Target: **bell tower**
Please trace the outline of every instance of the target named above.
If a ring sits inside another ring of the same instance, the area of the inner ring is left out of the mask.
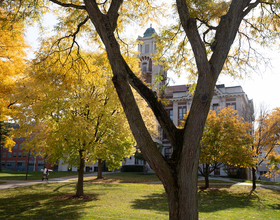
[[[161,65],[156,65],[154,60],[152,60],[152,57],[155,52],[156,54],[156,45],[154,36],[156,35],[155,29],[154,29],[151,24],[150,26],[144,33],[143,37],[139,36],[138,35],[137,41],[139,42],[138,47],[140,62],[140,67],[146,83],[150,84],[153,90],[154,90],[159,87],[164,85],[166,82],[167,72],[163,70],[163,66]],[[156,77],[160,75],[164,76],[163,77],[163,80],[159,82],[156,82]]]

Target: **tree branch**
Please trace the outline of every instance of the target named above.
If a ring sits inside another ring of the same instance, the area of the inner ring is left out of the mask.
[[[156,92],[155,92],[150,89],[134,74],[126,63],[127,62],[123,61],[128,73],[129,73],[129,82],[132,87],[145,99],[149,106],[152,110],[162,128],[166,134],[175,152],[176,148],[177,149],[179,141],[182,139],[178,136],[180,136],[178,131],[180,131],[181,130],[177,129],[173,122],[170,118],[165,109],[163,105],[158,99]]]
[[[69,7],[79,9],[86,10],[85,6],[83,5],[77,5],[70,3],[63,3],[57,0],[48,0],[54,3],[63,7]]]
[[[112,0],[112,2],[108,11],[107,15],[108,15],[112,30],[112,31],[116,31],[115,30],[117,26],[117,22],[118,16],[119,16],[118,11],[123,2],[123,0]]]

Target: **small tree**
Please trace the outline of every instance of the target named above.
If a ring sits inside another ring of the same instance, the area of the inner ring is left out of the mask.
[[[268,167],[272,172],[274,176],[277,172],[273,171],[279,166],[277,166],[279,153],[275,150],[280,144],[280,109],[279,107],[270,112],[264,109],[261,109],[258,119],[256,120],[257,124],[254,135],[254,142],[252,146],[253,152],[254,150],[254,155],[258,160],[252,168],[252,172],[253,184],[252,189],[255,190],[256,188],[256,171],[257,167],[261,165],[266,160],[271,161],[268,163]]]
[[[133,153],[134,140],[131,133],[120,103],[110,78],[110,71],[109,64],[104,53],[92,54],[81,53],[80,55],[74,54],[68,55],[66,51],[63,55],[56,53],[39,63],[32,63],[26,74],[26,78],[19,83],[19,92],[16,98],[20,105],[16,105],[17,114],[14,119],[21,123],[21,128],[17,131],[26,137],[33,137],[24,143],[25,150],[32,150],[43,155],[48,155],[48,162],[53,163],[58,160],[62,160],[70,165],[79,167],[79,173],[76,196],[83,196],[83,173],[86,162],[94,163],[98,159],[107,160],[110,165],[110,169],[120,166],[123,158]],[[44,51],[37,54],[38,59],[42,58]],[[58,45],[67,49],[67,44]],[[61,65],[52,65],[59,61]],[[103,141],[102,145],[99,143]]]
[[[209,188],[209,176],[215,169],[220,168],[223,164],[227,165],[231,165],[245,167],[250,167],[253,163],[252,151],[250,145],[252,142],[252,137],[250,133],[251,129],[251,125],[238,116],[237,111],[232,109],[232,107],[228,108],[220,108],[216,111],[210,110],[206,123],[203,134],[201,142],[201,148],[200,163],[204,166],[199,168],[200,173],[205,177],[205,188]]]

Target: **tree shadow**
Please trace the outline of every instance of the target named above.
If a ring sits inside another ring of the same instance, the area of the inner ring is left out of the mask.
[[[250,190],[250,187],[247,187],[245,191],[239,192],[234,191],[236,190],[231,190],[231,185],[225,186],[220,187],[210,188],[206,190],[198,190],[198,198],[199,212],[212,212],[230,209],[239,208],[244,208],[249,207],[256,206],[256,201],[261,207],[262,203],[262,198],[259,197],[257,192]],[[132,204],[132,209],[140,209],[153,210],[161,212],[168,212],[168,207],[167,198],[165,193],[159,194],[154,193],[150,195],[145,196],[140,199],[135,199]],[[270,206],[274,209],[280,207],[280,205],[275,203]]]
[[[55,192],[52,187],[50,190],[45,189],[49,186],[45,185],[46,186],[42,186],[42,191],[38,193],[38,188],[33,190],[33,186],[27,187],[18,188],[17,190],[11,189],[14,191],[12,196],[0,198],[0,219],[20,219],[22,220],[29,219],[27,220],[34,219],[81,219],[81,214],[83,209],[87,203],[98,199],[100,195],[98,194],[87,194],[83,197],[78,198],[73,195],[63,192],[58,192],[59,188],[66,187],[66,185],[56,188]],[[69,191],[73,191],[73,185]]]
[[[137,199],[133,201],[131,207],[134,209],[138,209],[155,210],[161,212],[167,212],[168,214],[168,209],[167,198],[165,193],[153,193],[153,194],[145,196],[144,195],[141,199]]]
[[[252,191],[248,190],[247,192],[232,192],[229,190],[230,186],[223,186],[223,188],[210,188],[206,190],[200,190],[198,193],[199,212],[212,212],[230,209],[238,208],[242,208],[249,207],[253,205],[253,201],[257,199],[258,200],[260,201],[260,199],[256,193]]]
[[[60,186],[54,189],[53,191],[56,192],[63,188],[63,187],[67,187],[71,185],[73,185],[73,183],[67,183],[65,184]]]

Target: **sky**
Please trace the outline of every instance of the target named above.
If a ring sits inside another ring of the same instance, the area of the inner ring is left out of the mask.
[[[271,110],[276,107],[280,107],[280,98],[278,98],[279,91],[280,87],[280,51],[275,50],[270,52],[270,49],[266,49],[262,52],[271,59],[271,68],[267,68],[263,65],[259,68],[264,70],[262,73],[252,73],[248,76],[243,79],[234,79],[228,76],[220,76],[217,84],[225,84],[226,87],[237,86],[241,86],[243,90],[247,95],[249,99],[252,99],[255,107],[255,112],[258,112],[259,107],[264,105],[266,109]],[[27,27],[26,38],[30,46],[35,50],[39,46],[38,37],[38,30],[35,25],[35,27]],[[172,78],[174,82],[171,82],[171,85],[187,84],[188,82],[183,75],[179,78],[173,74],[169,70],[168,77]],[[132,37],[136,40],[139,34],[142,37],[146,29],[140,29],[136,27],[131,31]],[[55,22],[55,18],[48,16],[50,17],[45,18],[46,24],[50,29],[52,26]],[[153,25],[153,26],[157,32],[157,25]],[[148,23],[146,28],[151,27]],[[28,56],[32,58],[32,55]]]

